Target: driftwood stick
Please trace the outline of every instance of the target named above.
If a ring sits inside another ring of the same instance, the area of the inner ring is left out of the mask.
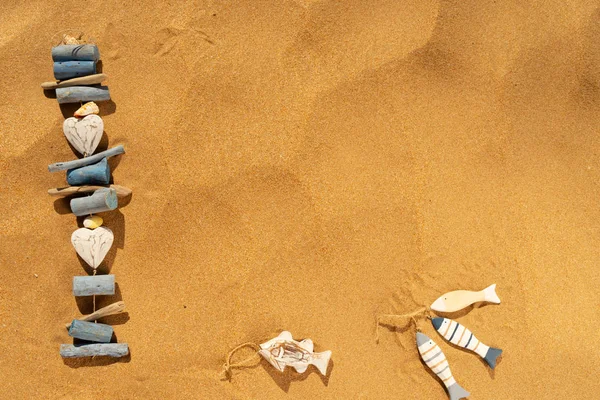
[[[61,62],[54,62],[54,77],[58,80],[67,79],[94,74],[96,74],[96,61],[63,61]]]
[[[125,151],[122,145],[120,145],[105,151],[86,157],[76,160],[65,162],[60,162],[48,165],[48,170],[51,172],[55,172],[65,170],[77,168],[99,162],[102,158],[114,156],[125,153]]]
[[[88,196],[74,198],[70,200],[70,206],[72,213],[77,216],[81,216],[103,212],[114,210],[118,207],[118,199],[116,193],[113,189],[105,188],[96,190],[91,196]]]
[[[114,303],[100,309],[90,314],[81,317],[76,320],[82,321],[94,321],[107,316],[118,314],[123,312],[125,308],[125,304],[122,300],[118,302]],[[65,327],[68,328],[72,325],[72,322],[65,324]]]
[[[105,295],[114,295],[115,291],[115,275],[95,275],[93,276],[73,276],[73,295],[77,297],[80,296]]]
[[[97,102],[110,100],[110,93],[107,86],[70,86],[66,87],[62,87],[56,88],[56,97],[59,104],[72,103],[87,102],[92,101]]]
[[[107,79],[107,74],[94,74],[86,76],[74,78],[66,80],[50,82],[45,82],[41,84],[41,87],[46,90],[72,86],[83,85],[89,85],[98,84],[102,82]]]
[[[98,61],[100,57],[99,51],[97,46],[92,44],[81,44],[77,45],[61,45],[53,47],[51,51],[53,61]]]
[[[96,342],[106,343],[110,342],[114,331],[111,326],[104,324],[77,320],[73,320],[69,330],[69,334],[70,336],[78,339]]]
[[[129,353],[128,344],[124,343],[100,343],[96,344],[74,345],[65,344],[61,344],[60,353],[63,358],[74,358],[98,356],[107,356],[117,358],[126,356]]]
[[[126,187],[118,185],[101,186],[97,185],[85,185],[81,186],[70,186],[59,188],[49,189],[48,194],[52,196],[67,196],[77,194],[81,194],[86,193],[93,192],[99,189],[106,188],[114,189],[116,192],[118,197],[121,198],[129,196],[132,192],[132,190]]]

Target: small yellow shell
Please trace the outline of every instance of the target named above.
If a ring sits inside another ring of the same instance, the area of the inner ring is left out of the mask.
[[[95,229],[103,225],[103,219],[100,217],[96,215],[92,216],[89,216],[84,219],[83,223],[84,227],[91,229]]]

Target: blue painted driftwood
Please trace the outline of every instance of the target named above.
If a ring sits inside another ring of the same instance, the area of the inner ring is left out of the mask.
[[[60,162],[48,165],[49,172],[55,172],[65,170],[73,169],[92,164],[97,162],[106,157],[114,156],[125,153],[125,151],[122,145],[117,146],[99,153],[94,154],[94,155],[71,161],[65,162]]]
[[[106,157],[97,163],[74,169],[68,170],[66,174],[67,182],[71,185],[90,185],[94,184],[103,185],[108,185],[110,182],[110,168]]]
[[[102,295],[114,295],[115,291],[115,276],[111,274],[111,275],[78,276],[73,276],[73,295],[77,297],[83,296]]]
[[[113,328],[110,326],[105,324],[90,322],[77,320],[73,320],[69,329],[69,335],[72,337],[93,342],[110,343],[113,333]]]
[[[60,80],[67,79],[89,75],[96,74],[96,61],[63,61],[61,62],[54,62],[54,78]]]
[[[65,61],[97,61],[100,59],[100,55],[98,47],[92,44],[82,44],[78,45],[61,45],[53,47],[51,53],[53,62]]]
[[[58,104],[74,103],[94,101],[97,102],[110,100],[110,93],[107,86],[71,86],[69,87],[56,88],[56,93]]]
[[[116,192],[114,189],[106,188],[96,190],[91,196],[89,196],[74,198],[70,200],[70,207],[72,212],[77,216],[83,216],[103,212],[114,210],[118,207],[118,197]]]
[[[100,343],[96,344],[87,344],[77,345],[61,344],[60,353],[63,358],[76,358],[98,356],[105,356],[117,358],[127,356],[129,353],[128,344],[124,343]]]

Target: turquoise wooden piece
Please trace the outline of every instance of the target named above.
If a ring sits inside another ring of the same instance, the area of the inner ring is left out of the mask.
[[[71,86],[69,87],[57,88],[56,91],[57,100],[59,104],[74,103],[94,101],[95,102],[106,101],[110,100],[110,93],[107,86]]]
[[[110,182],[110,168],[106,157],[97,163],[74,169],[68,170],[66,174],[67,182],[71,185],[77,186],[84,185],[108,185]]]
[[[105,356],[117,358],[127,356],[129,353],[128,344],[124,343],[96,343],[94,344],[73,345],[65,344],[61,344],[60,351],[60,355],[64,358],[75,358],[99,356]]]
[[[95,163],[101,160],[102,158],[114,156],[125,153],[125,151],[122,145],[118,145],[110,149],[95,154],[91,156],[86,157],[79,159],[66,162],[60,162],[48,165],[49,172],[55,172],[65,170],[73,169]]]
[[[115,275],[95,275],[93,276],[73,276],[73,295],[77,297],[83,296],[102,295],[114,295],[115,291]]]
[[[93,342],[110,343],[113,333],[113,328],[110,326],[105,324],[90,322],[77,320],[73,320],[69,329],[69,335],[72,337]]]
[[[118,199],[116,191],[114,189],[106,188],[96,190],[91,196],[89,196],[74,198],[70,200],[70,207],[72,212],[77,216],[84,216],[92,214],[114,210],[118,207]]]
[[[67,79],[89,75],[96,74],[96,61],[64,61],[60,62],[54,62],[54,78],[60,80]]]
[[[100,54],[97,46],[90,44],[82,44],[80,45],[60,45],[52,48],[52,59],[54,62],[71,61],[98,61],[100,58]]]

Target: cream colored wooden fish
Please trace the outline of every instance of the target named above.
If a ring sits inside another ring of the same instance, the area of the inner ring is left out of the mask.
[[[283,372],[286,366],[293,367],[298,373],[302,373],[306,371],[309,365],[314,365],[322,375],[326,375],[327,369],[332,352],[330,350],[318,353],[314,352],[313,347],[313,342],[309,339],[305,339],[299,342],[294,340],[290,332],[284,330],[280,335],[260,345],[261,349],[258,353],[279,371]]]
[[[431,306],[432,310],[440,312],[453,312],[461,310],[477,302],[489,302],[497,304],[500,304],[500,300],[495,291],[496,287],[496,283],[478,292],[462,290],[453,291],[440,296]]]

